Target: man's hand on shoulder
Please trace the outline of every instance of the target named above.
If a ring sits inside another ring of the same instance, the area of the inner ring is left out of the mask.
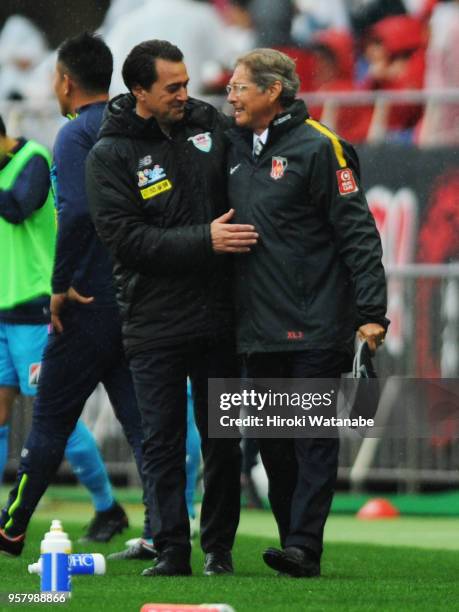
[[[379,324],[375,323],[368,323],[361,326],[358,330],[358,335],[359,339],[363,341],[367,341],[369,349],[373,353],[375,353],[377,348],[384,343],[384,340],[386,332],[383,326]]]
[[[83,304],[88,304],[94,301],[94,297],[86,297],[79,294],[72,286],[64,293],[53,294],[50,301],[51,323],[56,333],[60,333],[64,330],[61,318],[62,311],[67,301],[77,302]]]
[[[251,225],[231,224],[230,222],[236,212],[231,208],[228,212],[217,218],[211,224],[211,233],[212,245],[214,252],[218,254],[229,253],[245,253],[250,252],[250,247],[256,244],[259,237],[255,230],[255,227]]]

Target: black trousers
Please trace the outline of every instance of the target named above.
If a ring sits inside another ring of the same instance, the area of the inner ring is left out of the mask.
[[[129,360],[142,421],[144,435],[143,454],[143,466],[153,539],[156,547],[160,552],[166,549],[179,549],[182,556],[190,554],[190,541],[189,522],[185,498],[186,475],[185,470],[187,414],[186,379],[191,377],[196,421],[201,437],[201,445],[204,463],[204,492],[201,514],[201,544],[204,552],[231,551],[239,521],[240,507],[240,483],[241,453],[238,439],[208,439],[208,410],[218,410],[218,406],[208,406],[208,378],[238,377],[239,369],[234,347],[230,342],[220,343],[202,340],[191,344],[153,349],[140,353]]]
[[[269,439],[259,439],[261,457],[268,476],[270,504],[277,523],[282,547],[293,546],[306,547],[320,558],[323,546],[323,530],[331,506],[337,474],[339,446],[339,438],[327,438]],[[349,369],[349,354],[322,350],[306,350],[277,353],[257,353],[244,358],[248,378],[339,378],[341,373]]]

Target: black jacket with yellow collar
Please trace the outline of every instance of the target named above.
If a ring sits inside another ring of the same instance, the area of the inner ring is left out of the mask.
[[[241,353],[271,352],[310,349],[328,349],[352,352],[355,330],[364,323],[375,322],[387,327],[385,273],[381,262],[382,252],[380,238],[360,184],[358,158],[353,148],[324,126],[310,118],[303,102],[298,100],[270,123],[267,143],[257,161],[252,158],[253,132],[235,127],[227,132],[231,141],[228,171],[230,205],[236,209],[235,222],[253,224],[260,235],[259,242],[249,254],[239,256],[236,261],[238,348]]]
[[[118,301],[123,319],[123,333],[128,356],[148,348],[192,342],[196,338],[218,338],[233,333],[233,316],[231,302],[231,261],[225,256],[213,255],[210,233],[210,222],[228,210],[225,179],[227,142],[224,135],[225,118],[209,105],[196,100],[189,100],[184,119],[175,125],[169,138],[163,133],[154,119],[144,120],[134,113],[134,99],[128,94],[116,98],[109,104],[98,142],[90,153],[86,166],[87,188],[91,212],[98,234],[112,255]]]

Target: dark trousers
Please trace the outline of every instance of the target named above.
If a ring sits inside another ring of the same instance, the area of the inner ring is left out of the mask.
[[[231,550],[239,520],[240,504],[240,467],[241,457],[238,439],[208,439],[208,410],[218,410],[217,406],[208,406],[208,378],[238,377],[238,365],[233,346],[229,344],[208,342],[202,340],[191,344],[149,350],[130,358],[130,364],[142,419],[144,435],[144,470],[153,539],[158,550],[179,549],[182,556],[190,555],[189,522],[185,498],[186,475],[185,470],[187,416],[186,378],[190,377],[192,385],[196,422],[201,438],[201,445],[204,463],[204,492],[201,515],[201,544],[205,553]]]
[[[324,527],[331,505],[337,475],[339,444],[339,438],[323,438],[273,439],[259,439],[261,457],[268,476],[270,504],[277,523],[282,547],[293,546],[306,547],[320,557],[322,552]],[[324,378],[337,379],[349,366],[349,355],[342,353],[318,350],[306,350],[278,353],[259,353],[248,356],[244,360],[248,378]]]
[[[76,308],[69,305],[62,318],[64,330],[61,334],[52,334],[44,351],[36,399],[34,403],[32,427],[22,453],[17,479],[6,506],[2,512],[1,526],[9,525],[8,531],[11,535],[24,533],[35,508],[61,463],[67,441],[80,416],[86,401],[99,382],[103,383],[135,457],[140,474],[142,469],[142,427],[131,376],[122,347],[120,319],[117,308],[93,309]]]

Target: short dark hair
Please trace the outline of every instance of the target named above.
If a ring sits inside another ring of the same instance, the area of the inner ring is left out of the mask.
[[[108,92],[110,85],[113,69],[113,57],[109,48],[102,38],[98,35],[90,32],[84,32],[76,36],[67,39],[58,47],[57,60],[69,74],[71,77],[84,92],[92,94]]]
[[[2,117],[0,114],[0,136],[5,137],[6,135],[6,128]]]
[[[183,54],[178,47],[167,41],[154,39],[142,42],[134,47],[130,52],[124,62],[122,70],[122,74],[125,85],[131,92],[133,87],[139,85],[144,89],[149,89],[153,83],[157,80],[158,76],[156,68],[156,60],[161,59],[174,62],[179,62],[183,61]]]

